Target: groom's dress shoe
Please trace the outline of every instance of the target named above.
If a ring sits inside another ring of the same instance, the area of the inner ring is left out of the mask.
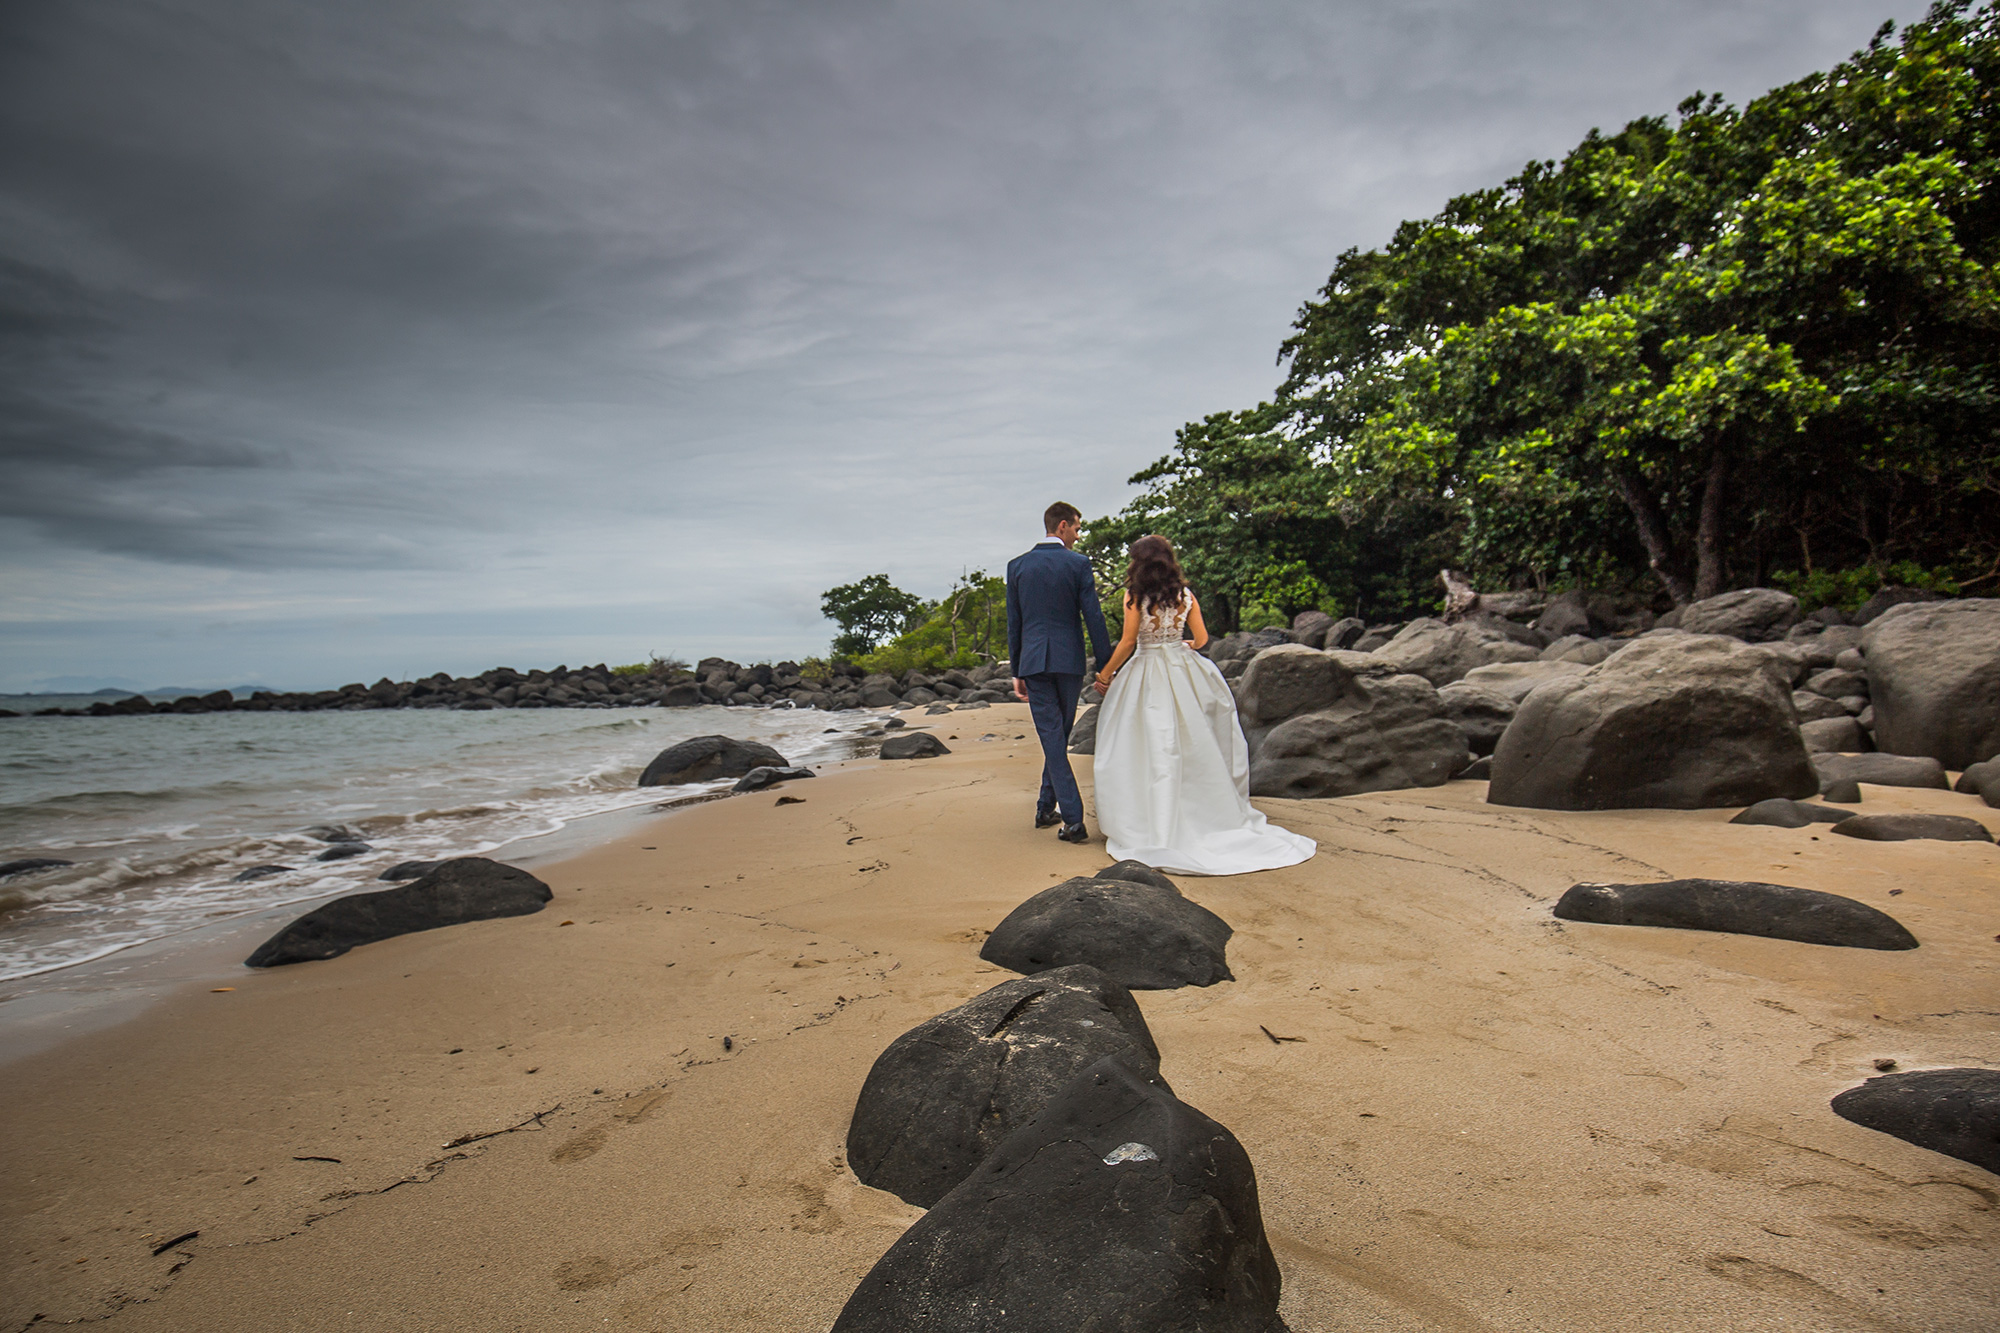
[[[1035,829],[1042,829],[1061,823],[1061,817],[1059,813],[1054,811],[1044,812],[1038,812],[1035,817],[1034,825]]]
[[[1088,841],[1088,835],[1082,822],[1071,825],[1066,825],[1057,834],[1059,840],[1070,843],[1084,843]]]

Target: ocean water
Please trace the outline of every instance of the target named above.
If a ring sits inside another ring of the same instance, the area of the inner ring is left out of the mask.
[[[390,710],[357,712],[235,713],[97,718],[0,718],[0,861],[39,856],[70,860],[73,866],[0,878],[0,981],[33,976],[281,904],[380,887],[379,872],[401,861],[481,854],[597,814],[725,788],[730,784],[639,789],[635,780],[654,755],[681,739],[715,733],[767,742],[796,763],[827,762],[857,753],[857,733],[880,720],[871,714],[705,707],[696,709]],[[339,824],[361,834],[374,851],[327,864],[313,859],[330,846],[306,830]],[[291,867],[286,873],[237,884],[236,873],[265,863]]]

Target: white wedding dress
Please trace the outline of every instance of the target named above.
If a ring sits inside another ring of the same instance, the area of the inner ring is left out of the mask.
[[[1165,870],[1208,875],[1230,875],[1299,864],[1316,854],[1316,842],[1270,823],[1248,800],[1248,752],[1230,687],[1215,665],[1183,644],[1182,634],[1192,601],[1185,591],[1179,604],[1143,613],[1134,654],[1112,680],[1098,717],[1093,768],[1096,815],[1110,854]]]

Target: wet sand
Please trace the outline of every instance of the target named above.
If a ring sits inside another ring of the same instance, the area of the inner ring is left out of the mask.
[[[608,843],[537,870],[557,894],[545,912],[382,941],[334,960],[183,984],[137,1016],[6,1065],[5,1282],[0,1327],[107,1318],[112,1329],[820,1330],[917,1210],[856,1182],[843,1163],[847,1114],[872,1060],[900,1032],[1010,976],[977,958],[982,934],[1032,892],[1109,863],[1100,842],[1073,848],[1029,827],[1039,752],[1021,706],[926,719],[955,752],[931,761],[829,765],[818,779],[625,824]],[[1234,1130],[1253,1160],[1294,1330],[1991,1330],[2000,1320],[2000,1177],[1838,1119],[1826,1102],[1891,1058],[1903,1069],[2000,1061],[2000,849],[1984,844],[1864,843],[1812,830],[1730,826],[1730,811],[1563,814],[1486,806],[1482,782],[1261,809],[1322,844],[1313,862],[1258,875],[1179,882],[1233,925],[1232,984],[1138,995],[1179,1095]],[[1763,879],[1842,893],[1895,914],[1924,947],[1887,954],[1724,935],[1555,923],[1548,908],[1571,882],[1684,877]],[[1864,811],[1929,810],[2000,820],[1973,796],[1867,787]]]

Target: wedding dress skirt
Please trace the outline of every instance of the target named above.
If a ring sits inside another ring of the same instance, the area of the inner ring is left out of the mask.
[[[1159,869],[1205,875],[1230,875],[1295,865],[1315,855],[1316,842],[1272,824],[1248,802],[1248,752],[1229,685],[1215,665],[1176,639],[1139,648],[1113,679],[1098,715],[1093,771],[1096,815],[1113,858],[1136,860]]]

